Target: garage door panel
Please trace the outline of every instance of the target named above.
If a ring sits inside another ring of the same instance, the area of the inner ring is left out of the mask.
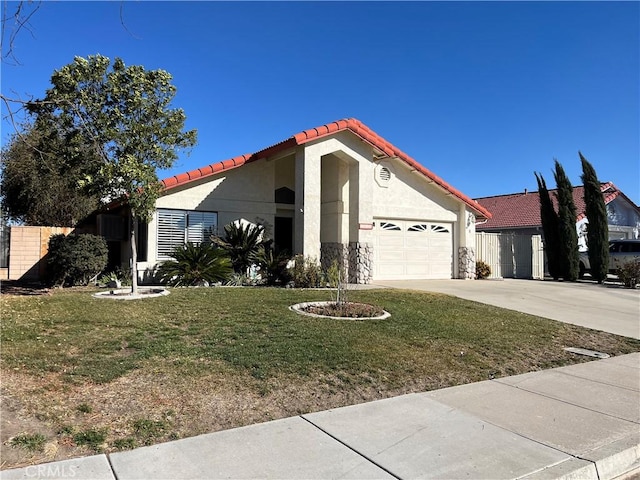
[[[378,257],[378,261],[383,262],[404,262],[405,260],[404,251],[401,249],[394,251],[381,251]]]
[[[453,271],[453,252],[452,225],[419,220],[394,220],[376,219],[376,226],[374,238],[374,279],[434,279],[451,278]]]
[[[451,239],[450,235],[440,233],[429,235],[428,242],[429,246],[435,248],[448,248],[451,244]]]
[[[404,268],[402,264],[394,263],[390,264],[386,264],[383,269],[388,277],[387,279],[396,278],[401,278],[404,273]]]
[[[430,272],[430,268],[428,264],[407,264],[405,271],[407,275],[428,275]]]
[[[397,234],[403,233],[401,232],[396,233],[396,235],[390,235],[386,231],[384,236],[383,234],[380,238],[384,243],[384,244],[390,248],[396,247],[397,248],[404,248],[405,244],[405,239]]]

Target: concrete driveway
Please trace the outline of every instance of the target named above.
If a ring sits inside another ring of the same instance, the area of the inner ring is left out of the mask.
[[[640,290],[629,290],[613,284],[600,285],[585,282],[569,283],[549,281],[505,279],[506,280],[419,280],[385,281],[375,282],[377,286],[437,292],[496,306],[625,336],[640,339]]]

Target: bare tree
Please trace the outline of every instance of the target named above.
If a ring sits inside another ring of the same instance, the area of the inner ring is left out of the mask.
[[[2,5],[2,11],[0,45],[1,55],[0,59],[3,64],[16,66],[21,64],[16,52],[15,46],[19,36],[26,33],[35,38],[35,33],[30,21],[42,5],[42,0],[23,0],[9,4],[8,0],[3,0]],[[0,100],[5,107],[6,113],[3,119],[9,121],[18,135],[23,135],[20,125],[24,123],[24,119],[20,118],[23,113],[27,113],[30,108],[44,105],[43,100],[35,99],[33,95],[26,96],[13,90],[10,94],[0,91]],[[124,8],[125,2],[121,0],[119,7],[119,20],[124,30],[134,38],[138,38],[128,27],[125,22]]]
[[[5,0],[2,5],[1,35],[0,44],[2,55],[2,63],[8,63],[20,64],[15,54],[15,43],[19,34],[26,32],[33,36],[33,31],[29,21],[41,6],[41,1],[28,0],[19,2],[12,8],[10,8],[9,2]]]

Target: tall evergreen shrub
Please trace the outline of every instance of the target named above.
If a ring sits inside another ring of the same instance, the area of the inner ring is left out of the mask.
[[[539,173],[535,173],[539,191],[541,220],[544,238],[544,245],[549,273],[556,281],[561,276],[560,259],[559,221],[543,176]]]
[[[586,209],[586,215],[588,220],[587,235],[587,242],[588,254],[590,265],[590,271],[592,278],[599,283],[603,283],[607,276],[609,262],[608,235],[608,222],[605,204],[601,189],[601,185],[598,179],[594,168],[582,154],[578,152],[581,160],[583,173],[581,177],[584,187],[584,198]]]
[[[573,188],[563,168],[559,162],[555,159],[555,170],[554,175],[557,187],[558,212],[559,226],[560,250],[560,258],[561,276],[568,281],[576,281],[579,274],[579,261],[578,244],[576,226],[577,213],[573,197]]]

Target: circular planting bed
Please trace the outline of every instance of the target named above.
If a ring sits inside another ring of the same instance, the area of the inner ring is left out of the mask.
[[[97,298],[119,300],[131,300],[151,298],[168,295],[170,292],[166,288],[153,287],[151,288],[139,288],[136,294],[132,294],[130,289],[122,289],[99,292],[92,295]]]
[[[381,308],[373,305],[351,302],[340,303],[329,301],[323,302],[306,302],[290,306],[289,309],[299,314],[313,317],[322,318],[353,320],[382,320],[390,317],[390,314]]]

